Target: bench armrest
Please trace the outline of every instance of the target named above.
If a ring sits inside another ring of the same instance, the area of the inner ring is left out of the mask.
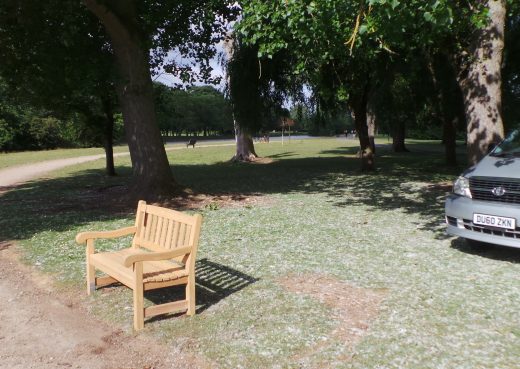
[[[124,228],[110,231],[98,231],[82,232],[76,235],[76,242],[80,244],[85,243],[89,239],[108,239],[120,237],[136,233],[137,228],[134,226]]]
[[[145,252],[128,256],[124,259],[124,263],[125,267],[131,267],[134,263],[144,261],[155,261],[171,259],[176,257],[181,256],[188,254],[192,252],[193,246],[186,246],[184,247],[180,247],[170,251],[158,252]]]

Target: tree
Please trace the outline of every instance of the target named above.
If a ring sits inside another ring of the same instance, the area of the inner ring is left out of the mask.
[[[135,183],[134,188],[135,194],[143,198],[151,198],[165,196],[178,189],[172,175],[157,123],[153,95],[153,88],[150,69],[165,66],[168,71],[175,73],[186,79],[192,78],[188,67],[179,66],[173,62],[165,65],[168,52],[174,50],[202,63],[201,74],[203,78],[209,78],[209,59],[214,53],[214,43],[225,30],[226,22],[234,17],[235,11],[232,1],[166,1],[155,3],[124,0],[105,1],[101,0],[84,0],[84,4],[101,22],[110,38],[117,66],[116,88],[123,115],[127,140],[129,146]]]
[[[501,117],[501,64],[503,48],[503,33],[506,10],[506,0],[490,0],[455,4],[445,1],[426,3],[421,1],[369,0],[368,4],[373,6],[365,15],[365,20],[362,26],[364,30],[375,35],[375,39],[379,39],[384,48],[402,54],[408,55],[412,52],[422,50],[432,55],[449,52],[462,93],[467,124],[468,158],[471,164],[480,159],[487,151],[488,145],[503,137],[503,127]],[[454,122],[446,123],[445,132],[450,132],[449,136],[448,155],[454,155],[454,130],[450,127]],[[456,110],[446,113],[446,120],[455,117]]]
[[[231,130],[233,125],[232,121],[231,108],[228,100],[226,100],[224,94],[211,86],[193,86],[188,89],[189,96],[194,102],[196,115],[198,124],[195,128],[200,132],[201,130],[206,137],[210,131],[217,131],[221,133]]]
[[[446,165],[453,166],[457,165],[456,142],[456,133],[459,127],[466,129],[466,119],[464,113],[464,105],[462,92],[456,78],[456,72],[447,55],[443,52],[437,52],[435,56],[430,56],[428,63],[429,70],[433,85],[433,88],[437,96],[433,104],[437,116],[442,120],[443,132],[442,138],[445,146],[445,151]]]
[[[506,18],[506,0],[481,0],[473,2],[453,3],[446,1],[437,1],[429,3],[418,1],[371,0],[375,10],[366,22],[368,28],[377,23],[374,30],[390,49],[403,50],[422,49],[431,55],[446,55],[451,62],[462,93],[467,125],[468,160],[472,165],[486,154],[490,144],[495,142],[503,137],[501,86],[502,81],[501,68],[504,45],[504,26]],[[388,22],[382,22],[383,18],[378,11],[392,7],[392,12],[388,12]],[[399,23],[399,29],[392,26]],[[400,29],[405,30],[399,36]],[[447,114],[454,116],[454,111]]]
[[[65,4],[56,1],[44,2],[29,0],[23,2],[7,0],[0,4],[0,53],[2,60],[0,67],[0,74],[9,87],[11,94],[16,95],[17,99],[39,109],[43,109],[64,120],[73,120],[79,124],[85,124],[85,132],[90,132],[88,139],[92,143],[104,145],[106,154],[106,170],[109,175],[115,174],[113,161],[114,99],[115,93],[111,76],[111,53],[107,46],[107,41],[94,18],[85,12],[81,5],[73,2]],[[62,32],[62,37],[55,37],[58,29]],[[85,63],[85,55],[90,55],[89,63]],[[77,114],[81,114],[84,119],[77,119]]]
[[[269,58],[258,58],[259,52],[257,45],[245,44],[240,38],[235,35],[227,39],[226,46],[228,56],[227,67],[227,88],[232,108],[236,140],[236,152],[232,160],[248,162],[257,158],[252,139],[252,135],[269,125],[269,121],[277,121],[282,114],[282,103],[286,96],[296,93],[297,86],[288,76],[288,68],[290,61],[289,55],[280,52]]]
[[[505,128],[511,129],[514,124],[518,124],[520,120],[520,44],[518,41],[520,38],[520,14],[518,11],[520,4],[516,4],[516,10],[511,4],[510,15],[506,26],[505,47],[505,57],[503,73],[504,107],[504,122]]]
[[[360,143],[360,153],[362,170],[374,170],[374,154],[367,124],[367,106],[372,80],[372,65],[375,55],[379,50],[372,45],[372,40],[366,40],[367,44],[365,48],[354,48],[353,44],[360,43],[361,38],[357,37],[360,18],[354,15],[365,13],[365,2],[353,1],[282,1],[268,2],[260,0],[243,1],[244,15],[239,25],[239,29],[249,43],[258,44],[260,54],[268,57],[287,49],[294,58],[292,74],[306,80],[313,90],[321,111],[336,111],[339,105],[348,105],[353,114]]]
[[[312,86],[327,86],[323,94],[325,98],[334,97],[348,102],[356,118],[362,152],[367,149],[365,119],[367,97],[374,82],[374,66],[382,55],[397,60],[405,60],[420,51],[435,55],[437,51],[448,50],[463,94],[468,130],[468,158],[473,162],[486,153],[488,144],[502,137],[500,84],[501,80],[500,67],[503,48],[503,29],[506,5],[506,0],[481,0],[474,2],[453,3],[445,0],[427,2],[419,0],[402,1],[398,0],[336,1],[317,0],[268,2],[260,0],[244,1],[244,16],[241,25],[242,32],[250,42],[260,44],[260,54],[271,55],[279,50],[289,48],[299,57],[294,73],[305,73]],[[367,162],[362,166],[369,170],[371,154],[368,149]],[[517,11],[518,5],[513,1],[509,0],[509,5]]]
[[[229,37],[226,41],[226,50],[228,59],[227,64],[227,89],[231,102],[236,144],[236,152],[231,160],[246,162],[252,161],[258,157],[253,144],[252,134],[261,124],[261,116],[263,109],[259,88],[259,66],[256,54],[254,48],[241,45],[240,40],[233,37]]]
[[[464,99],[467,124],[467,140],[468,160],[470,164],[476,164],[488,151],[489,146],[502,140],[504,136],[504,130],[502,118],[502,78],[501,74],[504,46],[504,31],[506,19],[506,0],[490,0],[485,2],[484,10],[487,15],[481,26],[475,27],[472,37],[466,50],[467,54],[458,59],[459,75],[458,77]]]

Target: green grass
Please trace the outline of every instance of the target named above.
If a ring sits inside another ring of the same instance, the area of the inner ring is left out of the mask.
[[[145,326],[145,332],[171,344],[172,350],[191,350],[220,368],[469,368],[517,368],[520,357],[520,282],[520,250],[492,247],[477,250],[469,248],[463,241],[444,235],[443,204],[446,188],[437,185],[452,180],[462,168],[447,169],[443,166],[442,147],[430,142],[411,142],[411,154],[394,154],[384,147],[378,147],[377,170],[374,174],[360,174],[354,141],[327,139],[294,141],[283,146],[279,143],[257,144],[257,153],[275,160],[270,164],[229,164],[234,147],[212,147],[170,151],[169,156],[176,179],[198,192],[217,196],[236,194],[260,200],[244,206],[211,206],[198,210],[204,217],[198,261],[209,273],[199,275],[198,298],[199,314],[192,318],[177,317],[150,321]],[[88,205],[102,203],[101,196],[128,180],[130,158],[121,158],[118,178],[103,177],[103,161],[88,163],[57,172],[52,180],[30,182],[0,197],[0,239],[18,239],[27,261],[54,275],[60,283],[83,292],[84,249],[72,241],[77,231],[111,229],[133,223],[132,210],[115,212],[100,205],[92,208]],[[386,291],[377,316],[360,342],[352,349],[330,333],[340,324],[330,307],[307,295],[290,293],[281,286],[279,277],[307,274],[326,275],[354,286]],[[100,290],[85,302],[97,315],[131,329],[131,292],[123,287]],[[148,303],[169,298],[179,292],[175,290],[146,295]],[[101,249],[127,246],[128,239],[99,245]],[[320,346],[313,357],[301,359],[301,353]]]

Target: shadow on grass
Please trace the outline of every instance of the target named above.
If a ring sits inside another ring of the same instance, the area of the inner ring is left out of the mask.
[[[359,172],[359,159],[353,156],[331,156],[324,151],[320,157],[304,158],[290,156],[266,165],[246,165],[227,163],[187,165],[173,165],[174,174],[179,181],[196,193],[210,196],[235,195],[239,194],[245,196],[295,193],[314,194],[327,194],[326,200],[339,207],[362,205],[384,210],[401,209],[410,215],[410,220],[417,223],[419,228],[435,230],[437,237],[444,237],[444,228],[439,227],[443,218],[443,204],[448,185],[438,185],[460,173],[460,168],[450,169],[443,165],[442,153],[419,146],[409,145],[414,152],[410,154],[393,154],[387,149],[379,149],[377,159],[378,171],[368,174]],[[89,222],[128,218],[131,225],[136,204],[123,204],[112,201],[124,193],[131,174],[130,168],[118,168],[119,177],[106,177],[101,170],[90,170],[78,172],[74,176],[29,182],[0,195],[0,241],[26,239],[41,231],[63,231]],[[338,148],[338,155],[351,154],[356,148]]]
[[[197,261],[195,266],[196,284],[197,315],[201,313],[225,298],[241,290],[258,281],[259,280],[227,266],[214,262],[205,258]],[[145,293],[145,297],[155,304],[161,304],[184,299],[185,297],[185,290],[184,286],[175,286],[175,287],[152,290]],[[167,315],[153,317],[151,320],[161,320],[167,318]]]
[[[348,147],[340,148],[332,150],[325,150],[320,153],[324,154],[341,155],[356,155],[359,151],[359,147],[355,146],[357,147]]]
[[[294,156],[297,154],[293,152],[284,152],[286,153],[282,153],[265,156],[268,158],[276,159],[285,158],[289,157]]]
[[[485,243],[477,244],[470,244],[462,238],[455,238],[451,243],[452,248],[468,254],[480,256],[486,258],[500,261],[504,261],[514,263],[520,263],[520,249],[516,248],[502,246]]]
[[[113,177],[106,177],[102,170],[93,170],[83,171],[74,176],[27,182],[7,192],[0,194],[0,240],[19,240],[29,238],[36,233],[43,231],[64,231],[91,221],[115,219],[128,216],[128,214],[135,211],[135,205],[131,208],[123,204],[115,206],[107,200],[119,195],[125,188],[124,178],[128,178],[129,172],[128,168],[118,168],[118,172],[126,172],[127,176]]]

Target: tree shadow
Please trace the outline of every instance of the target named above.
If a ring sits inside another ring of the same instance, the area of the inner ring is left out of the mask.
[[[285,152],[283,153],[275,154],[266,156],[267,158],[276,159],[291,157],[296,155],[296,153],[292,152]]]
[[[451,241],[451,246],[452,248],[468,254],[475,255],[494,260],[503,261],[514,263],[520,263],[520,249],[517,248],[501,246],[487,243],[475,244],[471,244],[467,242],[462,238],[457,238]]]
[[[408,144],[413,148],[413,154],[394,154],[388,149],[379,149],[377,162],[378,170],[373,173],[360,173],[359,168],[359,159],[350,154],[358,148],[339,148],[337,153],[326,153],[322,156],[313,158],[287,157],[266,165],[234,165],[230,163],[183,165],[173,165],[176,178],[193,191],[194,198],[201,194],[205,196],[258,196],[293,193],[314,194],[327,194],[326,200],[339,207],[361,205],[384,210],[401,209],[410,215],[410,221],[416,222],[419,228],[434,230],[437,237],[444,237],[443,218],[444,197],[450,187],[445,178],[455,178],[460,172],[459,168],[448,168],[444,166],[442,152],[437,146]],[[118,167],[118,177],[106,177],[102,170],[87,170],[76,173],[72,176],[28,182],[0,195],[0,241],[26,239],[41,231],[65,231],[95,221],[103,221],[134,217],[136,204],[116,201],[124,195],[131,177],[131,168]],[[172,199],[172,207],[182,210],[189,208],[191,199]]]
[[[359,147],[355,146],[356,147],[348,147],[340,148],[332,150],[325,150],[321,151],[321,154],[343,155],[355,155],[359,152]]]

